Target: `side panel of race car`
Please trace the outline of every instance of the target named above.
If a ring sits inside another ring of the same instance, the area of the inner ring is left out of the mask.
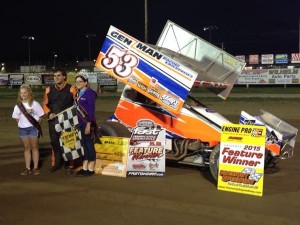
[[[135,127],[138,121],[146,118],[161,126],[166,129],[169,138],[175,138],[192,139],[199,140],[207,144],[207,147],[212,147],[219,143],[220,139],[220,132],[221,124],[216,123],[214,120],[209,118],[209,115],[218,114],[212,111],[206,110],[207,115],[196,114],[184,108],[178,113],[170,113],[166,111],[162,108],[157,106],[145,105],[140,103],[134,102],[128,99],[121,98],[117,107],[114,114],[117,120],[118,120],[125,125],[130,128]],[[228,122],[226,119],[221,117],[221,122]]]

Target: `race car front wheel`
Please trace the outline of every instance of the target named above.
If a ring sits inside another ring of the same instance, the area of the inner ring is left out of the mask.
[[[122,124],[118,122],[108,121],[106,121],[102,123],[99,128],[100,130],[101,135],[106,136],[124,137],[130,137],[131,135],[131,134],[127,128]]]

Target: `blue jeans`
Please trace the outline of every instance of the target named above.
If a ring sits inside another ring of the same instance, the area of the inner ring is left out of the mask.
[[[34,137],[38,137],[38,131],[36,127],[32,126],[31,127],[23,128],[19,128],[19,134],[20,138]]]
[[[85,135],[84,130],[85,132],[85,125],[81,126],[80,127],[82,139],[82,143],[84,150],[84,160],[93,161],[97,160],[96,159],[96,154],[94,144],[94,140],[93,142],[92,136],[91,134]]]

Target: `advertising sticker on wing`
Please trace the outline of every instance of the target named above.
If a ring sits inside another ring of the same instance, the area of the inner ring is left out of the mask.
[[[157,103],[165,107],[171,111],[178,112],[181,108],[197,76],[196,72],[185,66],[170,58],[128,35],[115,27],[111,26],[109,30],[97,60],[95,66],[136,90]]]

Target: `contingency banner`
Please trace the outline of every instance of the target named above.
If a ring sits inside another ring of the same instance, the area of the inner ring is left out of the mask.
[[[0,74],[0,85],[8,85],[9,84],[8,79],[8,74]]]
[[[264,159],[265,149],[266,127],[264,126],[243,125],[237,124],[224,124],[222,127],[219,163],[218,190],[234,192],[251,195],[262,196],[263,192]]]
[[[137,126],[132,130],[132,134],[129,147],[127,163],[127,175],[132,176],[163,176],[165,172],[165,129],[162,129],[160,125],[155,124],[152,120],[145,119],[138,121]]]
[[[34,73],[30,73],[28,74],[24,74],[24,79],[26,84],[31,85],[42,85],[42,81],[41,74]]]
[[[8,77],[9,83],[9,85],[22,85],[24,82],[24,74],[9,74],[9,79]]]
[[[149,46],[137,40],[118,29],[112,26],[111,25],[95,65],[98,68],[102,70],[146,96],[161,105],[174,112],[178,112],[181,108],[197,76],[197,73],[185,66],[155,50]]]
[[[299,84],[300,82],[300,71],[297,67],[292,69],[261,69],[245,70],[239,75],[238,79],[237,84]]]

